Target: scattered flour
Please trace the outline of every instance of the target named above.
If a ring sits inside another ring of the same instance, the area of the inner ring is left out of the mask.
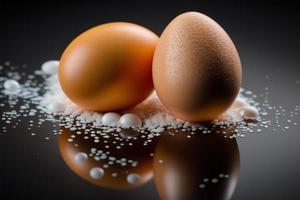
[[[209,126],[206,124],[189,122],[175,118],[167,112],[159,100],[155,92],[143,102],[130,109],[117,113],[102,113],[84,110],[73,103],[66,97],[60,86],[57,74],[57,70],[59,62],[54,60],[46,62],[42,65],[41,70],[37,70],[32,73],[19,72],[21,71],[12,65],[9,70],[4,72],[5,76],[1,77],[0,80],[2,93],[0,98],[5,98],[11,110],[2,113],[2,118],[8,125],[15,119],[22,117],[33,116],[45,116],[38,119],[38,124],[42,124],[46,121],[59,122],[59,126],[73,130],[81,131],[87,128],[101,129],[104,133],[117,132],[121,132],[123,128],[133,128],[141,133],[147,133],[153,136],[157,136],[161,133],[169,129],[180,129],[190,134],[198,130],[204,133],[209,133],[211,127],[220,126],[234,126],[239,130],[232,137],[244,136],[244,132],[252,132],[254,131],[261,132],[261,128],[267,128],[271,126],[271,121],[266,119],[269,110],[276,111],[275,116],[276,130],[287,130],[289,126],[280,126],[278,117],[286,111],[280,106],[277,108],[270,105],[268,101],[269,92],[267,87],[261,98],[265,98],[262,104],[257,102],[257,96],[251,91],[247,91],[241,89],[238,97],[231,107],[217,119],[211,122]],[[291,113],[291,118],[298,114],[299,105]],[[7,93],[7,89],[13,91],[18,90],[18,92]],[[2,107],[7,106],[5,103],[1,103]],[[249,126],[249,120],[253,121]],[[23,103],[18,107],[17,105]],[[253,123],[254,121],[259,123]],[[290,123],[295,124],[296,122]]]

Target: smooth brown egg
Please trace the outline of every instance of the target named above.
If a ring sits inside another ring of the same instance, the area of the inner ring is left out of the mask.
[[[242,75],[241,65],[238,53],[232,41],[225,31],[214,21],[210,18],[198,12],[187,12],[176,17],[166,28],[163,32],[155,51],[153,63],[153,80],[155,89],[161,101],[172,114],[179,118],[190,121],[209,121],[216,118],[230,107],[239,92]]]
[[[144,145],[144,139],[138,134],[135,139],[131,138],[127,138],[123,135],[134,135],[132,131],[124,130],[120,133],[110,133],[110,137],[106,138],[98,134],[94,134],[100,138],[98,143],[95,143],[93,137],[85,138],[86,134],[82,134],[78,135],[75,131],[64,129],[61,135],[59,135],[59,147],[62,158],[71,170],[82,178],[93,184],[106,188],[115,190],[134,189],[142,186],[152,180],[153,176],[153,156],[151,156],[154,152],[156,144],[155,140],[147,145]],[[122,142],[121,148],[116,148],[116,146],[121,144]],[[132,142],[132,146],[128,144]]]
[[[224,138],[223,134],[214,132],[209,134],[197,133],[188,138],[186,132],[172,131],[172,135],[166,133],[159,141],[155,152],[154,161],[154,179],[156,188],[162,200],[229,200],[232,196],[238,180],[240,168],[239,149],[235,139]],[[223,129],[219,132],[229,131]]]
[[[141,102],[153,91],[152,74],[152,61],[155,48],[159,38],[151,31],[138,25],[122,22],[115,22],[97,26],[88,30],[77,37],[70,43],[63,53],[60,62],[58,73],[59,77],[59,81],[64,92],[69,99],[80,106],[85,109],[99,111],[109,111],[125,109]]]

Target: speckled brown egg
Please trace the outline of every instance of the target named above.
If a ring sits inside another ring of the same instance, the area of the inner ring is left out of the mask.
[[[230,107],[239,92],[242,76],[242,72],[241,65],[238,53],[232,41],[225,31],[212,19],[198,12],[187,12],[176,17],[166,28],[163,32],[154,54],[153,67],[153,80],[155,89],[161,101],[168,110],[172,114],[179,118],[190,121],[209,121],[216,118]]]
[[[61,58],[58,73],[59,77],[59,81],[64,92],[69,99],[84,109],[99,111],[109,111],[125,109],[135,105],[142,101],[153,91],[152,74],[152,61],[155,48],[159,38],[152,32],[145,28],[135,24],[123,22],[115,22],[97,26],[88,30],[81,34],[72,41],[65,50]]]

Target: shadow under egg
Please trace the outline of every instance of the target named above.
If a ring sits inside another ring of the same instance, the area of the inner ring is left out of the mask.
[[[178,130],[171,130],[160,138],[155,151],[154,162],[154,179],[157,190],[162,200],[192,200],[196,199],[223,200],[227,200],[231,198],[238,180],[240,168],[240,161],[238,145],[235,138],[229,139],[224,137],[234,133],[234,128],[219,128],[213,127],[210,134],[204,134],[199,131],[194,134],[189,136],[189,132],[182,132]]]
[[[126,189],[132,189],[140,187],[150,181],[153,177],[153,155],[156,143],[156,138],[152,138],[152,142],[148,142],[145,146],[145,140],[143,134],[134,134],[132,131],[128,134],[135,137],[124,138],[124,133],[126,136],[126,130],[122,130],[123,136],[121,137],[119,133],[115,132],[103,134],[102,131],[93,134],[100,138],[96,144],[92,137],[87,138],[86,136],[92,134],[76,134],[76,131],[72,131],[67,129],[63,129],[62,134],[59,135],[59,147],[62,158],[71,170],[82,178],[92,183],[106,188],[119,190]]]

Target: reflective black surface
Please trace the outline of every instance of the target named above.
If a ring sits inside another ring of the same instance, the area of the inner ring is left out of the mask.
[[[287,110],[293,110],[295,105],[300,105],[300,70],[299,66],[300,60],[299,52],[300,40],[300,20],[299,7],[294,3],[286,1],[253,2],[237,1],[204,1],[200,1],[142,2],[130,2],[116,1],[112,2],[62,3],[51,2],[41,3],[23,3],[7,1],[0,1],[0,64],[9,61],[14,65],[26,64],[31,69],[39,68],[44,61],[51,59],[58,59],[65,46],[77,35],[90,27],[110,21],[128,21],[142,25],[160,34],[169,21],[177,15],[183,12],[192,10],[202,12],[216,20],[228,33],[236,45],[241,57],[243,68],[243,87],[251,90],[258,95],[265,92],[264,88],[268,87],[270,91],[270,103],[275,106],[282,106]],[[28,119],[23,119],[17,128],[10,127],[6,133],[1,132],[0,139],[0,199],[17,198],[34,198],[115,199],[141,199],[148,200],[160,199],[152,181],[144,186],[132,191],[112,191],[87,182],[71,171],[62,158],[58,146],[58,138],[51,135],[53,126],[33,127],[37,135],[33,138],[25,129]],[[258,199],[264,200],[299,199],[300,147],[299,126],[291,126],[287,131],[274,133],[272,127],[265,129],[260,133],[251,133],[237,140],[240,154],[240,175],[237,186],[232,199],[241,200],[249,200]],[[288,120],[288,116],[282,116],[284,121]],[[300,124],[299,116],[294,119]],[[43,139],[51,134],[50,140]],[[1,126],[6,122],[1,119]]]
[[[229,139],[224,137],[224,133],[229,136],[233,134],[234,127],[228,128],[214,128],[210,134],[205,134],[200,130],[188,138],[185,132],[171,130],[170,132],[161,136],[155,150],[154,160],[153,164],[154,168],[154,179],[156,188],[162,200],[179,200],[184,199],[195,200],[200,199],[223,200],[230,200],[237,184],[240,172],[240,162],[239,151],[236,139]]]

